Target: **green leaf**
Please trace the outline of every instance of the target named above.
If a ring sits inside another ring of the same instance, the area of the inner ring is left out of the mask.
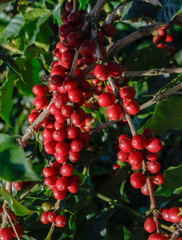
[[[2,184],[0,187],[0,194],[3,198],[4,199],[6,200],[9,206],[10,206],[17,216],[21,216],[28,215],[32,213],[32,211],[31,211],[25,207],[13,197],[13,195],[8,192]]]
[[[6,8],[10,6],[10,2],[6,2],[8,3],[1,3],[0,6],[0,12],[1,12]]]
[[[56,6],[53,11],[53,16],[56,20],[59,27],[63,24],[63,22],[61,16],[61,11],[63,3],[63,0],[60,1],[62,2],[57,5]]]
[[[0,39],[0,44],[4,43],[9,37],[16,37],[21,29],[25,22],[24,23],[24,18],[22,14],[20,13],[18,14],[14,17],[12,19],[6,27],[3,34],[2,35]]]
[[[143,132],[144,128],[148,128],[148,127],[152,129],[156,135],[162,136],[166,134],[168,131],[173,130],[181,130],[182,128],[182,97],[178,96],[171,96],[171,97],[159,103],[155,108],[153,116],[143,125],[139,131],[141,133]]]
[[[42,15],[46,14],[50,14],[52,13],[48,10],[39,8],[36,8],[32,9],[26,9],[26,13],[25,11],[24,16],[26,23],[31,22],[41,17]]]
[[[0,157],[1,161],[0,168],[0,178],[4,180],[12,182],[15,181],[35,181],[39,180],[39,178],[30,167],[30,166],[27,161],[24,151],[17,143],[13,138],[8,135],[4,134],[0,134]]]
[[[163,6],[161,10],[158,13],[158,20],[161,21],[169,22],[178,14],[182,13],[182,5],[181,0],[163,0],[162,2],[162,6]]]
[[[170,197],[173,191],[178,188],[181,187],[182,177],[182,165],[178,165],[177,167],[172,166],[167,169],[164,174],[165,176],[165,181],[163,185],[159,186],[156,192],[156,195],[161,195],[166,197]]]
[[[8,78],[4,84],[0,87],[0,114],[1,118],[5,121],[8,126],[11,127],[10,120],[10,114],[13,106],[13,102],[12,98],[13,94],[13,82],[14,82],[12,78]]]

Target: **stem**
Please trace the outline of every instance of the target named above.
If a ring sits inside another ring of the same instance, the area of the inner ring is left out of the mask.
[[[120,5],[109,14],[106,18],[105,23],[108,24],[112,23],[117,17],[121,17],[123,11],[125,6],[129,3],[129,2],[130,1],[126,2]]]
[[[77,12],[79,8],[79,4],[78,0],[73,0],[73,7],[72,12]]]
[[[17,239],[20,240],[19,236],[15,227],[14,223],[13,223],[11,218],[7,212],[7,216],[12,227]]]
[[[7,225],[8,221],[8,202],[7,204],[6,200],[4,200],[3,205],[3,210],[2,221],[1,228],[5,227]],[[12,183],[11,183],[7,181],[6,184],[6,189],[10,194],[12,191]]]
[[[21,201],[32,189],[38,182],[36,182],[31,186],[22,194],[20,196],[18,199],[18,201]]]
[[[104,4],[105,1],[103,0],[98,0],[94,7],[90,13],[90,15],[93,15],[94,17],[98,17],[99,14],[101,9]]]
[[[79,53],[78,49],[75,49],[75,53],[74,58],[73,60],[71,69],[69,75],[71,77],[75,77],[75,75],[77,64],[78,59],[79,55]]]

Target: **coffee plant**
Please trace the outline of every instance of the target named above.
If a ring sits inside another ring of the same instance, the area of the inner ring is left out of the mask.
[[[0,4],[0,127],[1,131],[0,136],[0,217],[1,221],[0,240],[52,240],[72,239],[77,240],[105,239],[110,240],[137,240],[141,239],[156,240],[182,240],[182,173],[182,66],[182,29],[182,2],[177,0],[115,0],[111,1],[97,0],[58,0],[36,1],[26,0],[14,1],[2,0]]]

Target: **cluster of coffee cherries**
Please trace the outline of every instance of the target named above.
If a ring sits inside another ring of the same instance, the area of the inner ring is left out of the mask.
[[[16,235],[12,227],[13,226],[6,226],[2,228],[1,227],[0,234],[0,239],[3,240],[13,240],[17,239]],[[13,211],[12,211],[9,209],[7,209],[9,215],[14,224],[14,226],[19,237],[21,237],[23,234],[23,229],[21,225],[17,222],[17,218]],[[3,211],[3,209],[1,205],[0,207],[0,215],[2,215]]]
[[[45,202],[42,204],[42,208],[44,212],[41,216],[40,219],[43,224],[54,223],[55,223],[57,227],[64,227],[66,225],[67,221],[66,217],[62,215],[58,214],[57,215],[55,211],[51,211],[52,207],[52,204],[49,202]]]
[[[171,51],[175,52],[176,50],[175,48],[168,45],[168,43],[174,42],[172,41],[174,40],[172,35],[168,33],[167,32],[168,26],[165,26],[161,28],[156,31],[154,36],[153,37],[153,43],[159,48],[164,48]]]
[[[127,134],[123,134],[119,136],[119,147],[120,151],[118,153],[117,157],[119,161],[124,162],[129,162],[133,170],[138,170],[142,169],[142,163],[145,162],[147,170],[151,176],[151,185],[153,189],[155,185],[162,185],[165,179],[163,174],[159,172],[161,167],[159,162],[157,161],[159,152],[162,148],[162,144],[161,139],[154,137],[153,131],[149,128],[145,128],[142,134],[137,134],[131,139]],[[149,193],[145,175],[140,172],[136,172],[131,175],[130,182],[133,187],[141,189],[142,194],[149,195]]]
[[[181,212],[182,213],[179,207],[172,207],[174,208],[166,209],[160,209],[159,212],[157,221],[159,221],[159,219],[164,220],[173,224],[179,224],[182,218]],[[160,233],[153,233],[154,232],[155,232],[157,227],[156,226],[156,222],[153,217],[150,217],[146,219],[144,225],[144,229],[148,232],[153,234],[150,235],[148,239],[148,240],[152,240],[157,239],[162,240],[166,240],[171,238],[171,236],[170,234],[167,238],[164,234]],[[178,240],[182,240],[181,236]]]

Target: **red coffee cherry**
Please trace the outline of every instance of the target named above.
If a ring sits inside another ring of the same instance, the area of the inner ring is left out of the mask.
[[[159,36],[163,37],[164,35],[165,37],[166,31],[163,29],[159,29],[157,30],[159,35]]]
[[[43,173],[44,177],[56,176],[57,173],[55,169],[51,167],[46,167],[43,169]]]
[[[54,104],[56,108],[60,109],[64,106],[66,105],[68,99],[67,98],[66,94],[60,94],[57,96],[56,97],[54,101]]]
[[[55,121],[54,126],[55,130],[61,130],[65,129],[66,125],[65,126],[65,122],[61,123],[57,122],[58,121]]]
[[[86,117],[85,111],[81,108],[80,107],[76,108],[76,109],[71,116],[71,121],[74,125],[78,125],[82,123],[81,122],[85,120],[85,115]]]
[[[78,161],[80,158],[80,153],[78,152],[74,152],[70,150],[69,153],[69,160],[74,163]]]
[[[112,61],[108,63],[107,66],[109,71],[109,75],[112,77],[116,78],[120,76],[122,74],[122,70],[121,66],[116,62]]]
[[[62,164],[66,162],[68,158],[68,155],[63,155],[59,153],[55,152],[57,153],[54,153],[55,158],[57,163]]]
[[[99,80],[102,81],[108,80],[107,79],[109,76],[109,74],[107,66],[100,64],[99,64],[95,67],[94,73],[95,77]]]
[[[116,104],[111,105],[113,106],[108,107],[107,114],[108,118],[111,120],[115,121],[119,120],[119,119],[124,117],[124,113],[120,105],[116,103]]]
[[[132,152],[129,154],[128,161],[132,166],[135,166],[141,164],[144,159],[142,153],[139,151],[136,151]]]
[[[169,209],[168,213],[169,217],[169,221],[173,222],[174,223],[179,223],[181,221],[182,217],[182,215],[180,213],[180,208],[178,207],[174,207],[170,209]]]
[[[75,25],[75,26],[80,24],[82,20],[81,16],[77,13],[73,12],[69,14],[67,18],[67,22],[73,25]]]
[[[144,153],[145,155],[145,157],[147,160],[152,162],[157,161],[159,154],[157,153],[153,153],[146,150]]]
[[[115,95],[112,93],[104,93],[100,94],[100,95],[98,99],[98,102],[101,107],[108,107],[114,104],[115,102]]]
[[[63,191],[67,190],[67,189],[69,182],[68,178],[62,177],[61,177],[57,179],[56,183],[56,187],[59,191]]]
[[[3,240],[11,240],[12,238],[12,229],[8,227],[5,227],[1,229],[0,232],[0,239]]]
[[[128,160],[128,158],[129,154],[120,150],[117,155],[118,160],[122,162],[127,162]]]
[[[74,152],[80,152],[83,147],[83,142],[81,140],[77,139],[73,140],[70,144],[70,147],[73,153]]]
[[[65,76],[65,72],[62,67],[61,65],[57,65],[55,66],[54,66],[51,72],[51,77],[54,75],[59,75],[63,77]]]
[[[109,24],[104,24],[101,28],[101,29],[105,36],[109,37],[113,37],[116,33],[116,29],[113,25]]]
[[[67,163],[63,165],[60,170],[61,175],[65,177],[70,177],[73,173],[74,169],[72,165],[68,163]]]
[[[140,188],[145,184],[146,180],[145,176],[141,173],[140,172],[136,172],[132,174],[130,178],[130,184],[135,188]]]
[[[167,221],[170,221],[169,216],[169,209],[164,209],[162,212],[162,218]]]
[[[80,45],[84,38],[82,33],[79,31],[74,31],[76,32],[71,32],[67,35],[66,40],[69,45],[74,46]]]
[[[54,186],[53,192],[54,198],[58,200],[62,200],[66,197],[67,191],[60,191],[55,187]]]
[[[48,90],[48,88],[45,84],[41,83],[36,85],[35,85],[32,90],[35,95],[40,96],[45,96],[47,94]]]
[[[142,194],[147,196],[150,195],[149,192],[148,184],[147,181],[146,182],[141,188],[141,192]],[[153,192],[155,188],[155,185],[151,180],[150,182],[152,190]]]
[[[130,137],[126,134],[121,134],[118,139],[119,142],[123,140],[124,139],[130,139]]]
[[[156,46],[157,45],[161,42],[162,39],[161,36],[157,35],[156,35],[154,36],[153,37],[153,42]]]
[[[61,142],[57,143],[55,148],[56,152],[63,156],[67,155],[69,151],[69,147],[67,143],[65,142]]]
[[[79,48],[79,52],[81,55],[86,56],[90,54],[95,49],[96,45],[94,40],[90,39],[85,39],[87,40],[84,40],[81,44]]]
[[[164,183],[165,179],[164,175],[161,173],[157,173],[159,174],[154,175],[152,178],[153,183],[157,185],[162,185]]]
[[[39,108],[37,109],[42,109],[43,107],[49,103],[49,102],[46,96],[37,96],[36,98],[35,96],[34,103],[35,107]]]
[[[78,88],[72,91],[69,91],[68,93],[68,97],[71,102],[76,103],[80,102],[83,98],[83,94],[81,88]]]
[[[20,238],[22,237],[24,230],[23,232],[23,227],[18,223],[14,224],[14,225],[17,233]],[[12,231],[12,236],[16,238],[16,235],[12,227],[10,228]]]
[[[134,115],[138,114],[140,111],[140,107],[138,103],[135,99],[131,99],[133,100],[125,100],[123,104],[123,105],[125,109],[129,114]]]
[[[54,212],[49,212],[47,217],[48,221],[52,223],[55,222],[56,217],[56,213]]]
[[[14,189],[18,191],[21,191],[23,188],[23,184],[24,186],[23,182],[14,182],[13,185]]]
[[[30,113],[30,115],[28,117],[29,124],[30,122],[32,124],[37,118],[40,114],[39,112],[34,112]]]
[[[119,143],[119,147],[123,152],[128,153],[132,152],[134,149],[132,146],[131,141],[130,139],[122,139]]]
[[[64,78],[64,76],[61,76],[57,74],[55,74],[51,77],[51,81],[52,85],[57,86],[55,87],[60,87],[62,85]]]
[[[167,34],[165,40],[167,42],[172,42],[174,39],[172,35],[171,34]]]
[[[153,218],[154,217],[150,217],[146,219],[144,224],[144,228],[147,232],[151,233],[155,231],[156,229],[156,224]]]
[[[154,153],[155,153],[159,152],[162,148],[162,141],[160,139],[156,138],[149,138],[151,139],[147,139],[146,144],[146,149],[151,152]]]
[[[80,129],[77,127],[73,126],[69,126],[66,130],[67,138],[70,139],[74,139],[78,138],[80,133]]]
[[[57,180],[56,176],[48,176],[50,177],[46,177],[44,181],[44,182],[49,188],[53,188],[51,187],[55,186]]]
[[[68,187],[68,191],[71,193],[75,194],[78,190],[79,186],[78,182],[73,179],[69,181]]]
[[[152,233],[148,238],[148,240],[167,240],[167,238],[161,233]]]
[[[78,83],[76,79],[71,77],[66,77],[63,82],[63,86],[66,91],[72,91],[78,88]]]
[[[61,56],[62,63],[63,62],[67,64],[71,64],[73,60],[75,51],[71,49],[69,49],[65,50],[62,54],[62,58]]]
[[[65,226],[67,222],[66,218],[62,215],[58,215],[56,218],[56,226],[59,227],[64,227]]]
[[[73,107],[70,105],[65,105],[67,106],[63,106],[61,110],[63,116],[68,117],[70,117],[72,115],[73,111]]]
[[[144,135],[142,134],[136,134],[132,139],[132,145],[135,149],[140,150],[144,149],[146,143],[146,139]]]
[[[66,136],[65,132],[66,131],[62,130],[57,131],[57,130],[53,132],[53,139],[58,142],[61,142],[65,140]]]
[[[50,154],[54,154],[55,153],[55,149],[57,142],[55,141],[49,141],[51,142],[47,142],[44,146],[44,149],[46,153]]]
[[[129,86],[127,86],[123,87],[120,91],[120,97],[125,100],[129,100],[133,99],[136,93],[136,91],[133,87]]]
[[[59,33],[61,37],[66,38],[69,33],[76,31],[76,27],[68,23],[64,23],[66,24],[62,24],[59,29]]]
[[[160,170],[161,166],[159,162],[155,161],[156,162],[152,162],[148,163],[147,168],[149,172],[153,174],[157,174]]]
[[[49,222],[48,217],[49,211],[45,212],[41,215],[40,221],[44,224],[48,224]]]
[[[66,11],[71,12],[73,8],[73,2],[67,2],[65,5],[65,7]]]
[[[53,140],[53,135],[54,129],[47,128],[43,131],[42,135],[43,134],[44,139],[48,140],[49,142]]]

